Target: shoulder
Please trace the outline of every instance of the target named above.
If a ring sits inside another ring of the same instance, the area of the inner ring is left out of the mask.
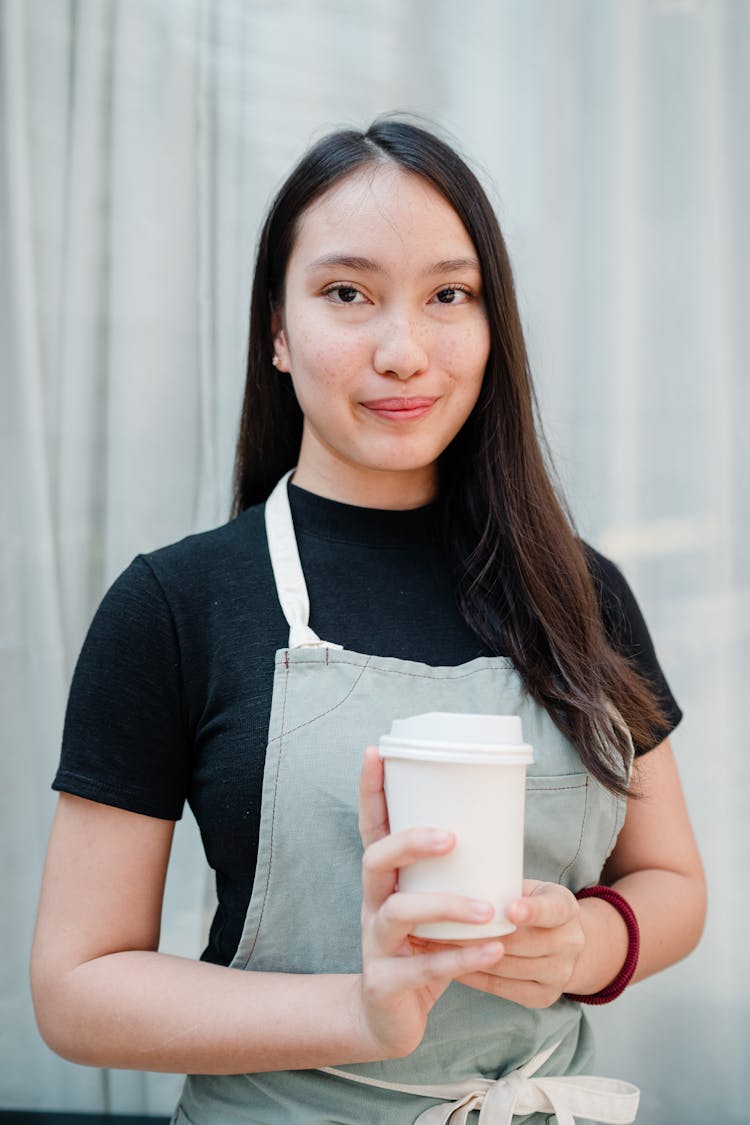
[[[191,534],[175,542],[139,555],[156,574],[165,577],[180,573],[223,568],[228,562],[236,558],[251,557],[257,550],[260,543],[265,541],[264,504],[247,509],[238,516],[215,528]]]
[[[178,541],[137,555],[106,589],[89,629],[89,638],[132,637],[138,633],[153,638],[156,631],[166,639],[186,643],[222,626],[255,592],[260,596],[265,592],[271,573],[262,506],[249,509],[220,527],[189,535]]]
[[[629,588],[622,571],[612,560],[602,554],[586,541],[581,540],[588,568],[601,597],[614,597]]]
[[[649,745],[642,746],[636,745],[636,753],[644,753],[668,736],[681,720],[682,712],[671,690],[657,655],[653,639],[631,587],[620,569],[613,561],[582,541],[588,567],[598,596],[602,622],[610,646],[626,657],[637,672],[646,680],[658,699],[663,720]]]
[[[264,504],[249,509],[219,527],[189,535],[178,541],[138,555],[117,582],[158,589],[163,599],[173,607],[209,599],[225,598],[236,584],[246,588],[268,565],[268,553],[265,534]]]
[[[632,589],[622,571],[616,563],[582,540],[585,556],[598,598],[602,618],[610,643],[630,656],[635,655],[643,648],[650,652],[652,644],[644,618]]]

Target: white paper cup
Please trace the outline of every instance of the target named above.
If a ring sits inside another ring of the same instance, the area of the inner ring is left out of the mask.
[[[393,721],[390,734],[380,737],[379,747],[385,768],[385,790],[391,832],[415,826],[429,826],[453,831],[457,840],[450,854],[418,861],[399,871],[399,889],[405,893],[424,892],[453,893],[489,901],[494,907],[494,916],[488,923],[474,924],[447,921],[417,925],[413,935],[438,940],[484,939],[509,933],[516,928],[506,917],[507,906],[522,893],[525,786],[526,767],[533,759],[532,748],[523,742],[521,719],[517,716],[433,712]]]

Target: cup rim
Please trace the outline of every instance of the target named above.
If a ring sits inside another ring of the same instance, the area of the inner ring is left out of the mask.
[[[491,764],[524,765],[533,763],[533,751],[531,745],[524,743],[505,745],[488,743],[445,741],[400,738],[384,734],[379,741],[380,758],[399,758],[430,761],[439,761],[472,764]]]

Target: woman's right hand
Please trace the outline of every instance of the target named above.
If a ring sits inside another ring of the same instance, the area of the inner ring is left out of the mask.
[[[503,944],[496,940],[426,953],[410,943],[409,934],[418,923],[449,920],[480,923],[489,921],[493,912],[491,904],[449,894],[401,894],[397,888],[398,869],[421,859],[447,854],[455,846],[454,834],[426,827],[390,834],[383,784],[383,765],[375,747],[367,747],[360,780],[360,832],[365,850],[362,868],[363,901],[362,910],[362,971],[358,996],[360,1028],[375,1058],[405,1057],[420,1045],[431,1008],[453,980],[472,972],[485,971],[503,955]]]

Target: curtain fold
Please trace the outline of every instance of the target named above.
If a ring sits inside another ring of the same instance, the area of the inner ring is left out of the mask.
[[[741,713],[750,625],[748,381],[740,365],[748,345],[750,151],[744,138],[750,113],[750,6],[742,0],[476,0],[470,10],[443,0],[383,1],[376,8],[337,0],[0,0],[0,333],[4,347],[0,375],[0,697],[2,737],[0,928],[0,1108],[170,1113],[179,1077],[89,1070],[60,1061],[42,1045],[34,1024],[26,973],[68,685],[89,622],[107,586],[135,555],[224,521],[229,512],[234,444],[243,387],[253,252],[260,219],[271,194],[304,146],[334,126],[364,123],[389,108],[416,111],[451,133],[487,183],[508,239],[548,438],[580,532],[623,568],[645,612],[663,667],[687,717],[673,739],[709,880],[711,913],[704,941],[690,960],[638,986],[609,1008],[593,1012],[601,1070],[642,1086],[641,1125],[746,1121],[750,911],[743,895],[750,783]],[[201,953],[213,907],[213,890],[195,826],[188,814],[178,827],[166,893],[162,947],[190,957]]]
[[[46,36],[20,0],[9,0],[2,9],[2,146],[0,164],[4,195],[2,217],[2,326],[3,356],[0,467],[2,517],[3,628],[0,632],[0,704],[2,711],[4,784],[0,788],[0,829],[5,860],[0,888],[0,914],[4,955],[0,983],[2,1022],[0,1096],[3,1105],[33,1104],[40,1074],[63,1097],[93,1108],[100,1104],[101,1077],[91,1073],[72,1074],[62,1061],[51,1057],[36,1033],[30,1001],[26,968],[52,802],[48,787],[39,783],[49,773],[50,749],[59,741],[66,687],[63,616],[55,503],[55,473],[58,437],[54,408],[56,397],[47,371],[58,325],[55,274],[60,267],[62,200],[54,189],[47,198],[40,187],[54,171],[43,157],[65,151],[54,144],[67,98],[66,24],[60,23]],[[50,116],[40,119],[35,101],[36,84],[43,81],[49,94]],[[48,243],[48,255],[42,252],[40,234]]]

